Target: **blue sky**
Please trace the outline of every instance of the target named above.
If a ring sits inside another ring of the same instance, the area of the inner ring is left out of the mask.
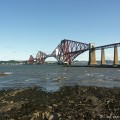
[[[81,42],[88,43],[95,43],[96,46],[108,44],[118,42],[120,41],[120,0],[0,0],[0,60],[12,60],[10,59],[19,60],[27,60],[31,54],[35,57],[38,51],[43,51],[47,53],[51,53],[60,42],[61,40],[65,39],[69,39]],[[107,50],[107,59],[111,59],[113,56],[113,49],[109,49],[111,50]],[[88,59],[87,53],[84,53],[80,59]],[[98,55],[98,60],[100,57]]]

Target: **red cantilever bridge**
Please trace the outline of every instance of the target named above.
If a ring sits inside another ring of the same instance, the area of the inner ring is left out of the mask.
[[[117,47],[119,47],[120,45],[120,43],[117,43],[106,45],[95,47],[94,44],[89,43],[89,44],[84,43],[76,41],[64,39],[64,40],[61,41],[51,54],[47,54],[41,51],[38,52],[35,58],[31,55],[30,56],[29,60],[29,64],[33,64],[35,60],[37,64],[42,64],[44,63],[46,58],[51,57],[53,57],[57,59],[58,63],[66,63],[71,64],[74,59],[79,55],[86,51],[89,51],[89,65],[93,65],[96,64],[96,56],[95,51],[97,50],[101,50],[101,63],[102,65],[106,64],[105,61],[105,54],[104,49],[110,48],[114,48],[114,60],[113,64],[115,65],[119,63],[118,60],[118,51]]]

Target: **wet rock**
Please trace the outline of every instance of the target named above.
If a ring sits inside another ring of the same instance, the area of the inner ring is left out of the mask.
[[[47,119],[48,120],[48,119],[51,115],[51,113],[46,111],[43,113],[42,114],[42,119]]]
[[[41,118],[42,115],[40,111],[33,113],[32,118],[31,116],[30,120],[34,120],[40,118]]]
[[[11,101],[10,100],[10,104],[13,104],[15,102]]]
[[[6,72],[0,72],[0,76],[5,76],[8,75],[4,73]]]
[[[59,77],[55,79],[53,79],[53,82],[59,82],[65,80],[69,79],[67,78],[69,77],[62,76],[60,77]]]
[[[0,112],[0,118],[3,117],[4,113],[2,112]]]
[[[10,72],[0,72],[0,76],[5,76],[13,74]]]
[[[52,106],[48,106],[47,109],[48,112],[52,112],[53,108]]]
[[[54,117],[55,116],[51,115],[48,117],[48,120],[52,120]]]
[[[77,120],[81,119],[92,120],[98,120],[107,116],[109,116],[112,118],[116,117],[120,119],[120,90],[119,88],[115,88],[111,89],[105,88],[90,87],[72,86],[71,87],[65,86],[67,87],[62,87],[59,91],[51,93],[52,92],[49,93],[37,88],[29,88],[17,90],[3,91],[0,94],[0,113],[1,111],[0,120],[3,116],[3,118],[19,120],[28,120],[26,119],[33,120],[62,120],[66,119],[70,120]],[[4,115],[1,114],[4,113]]]

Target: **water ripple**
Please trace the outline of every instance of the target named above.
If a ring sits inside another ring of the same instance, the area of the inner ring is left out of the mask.
[[[63,67],[56,65],[33,65],[28,66],[26,65],[22,65],[20,66],[0,66],[0,70],[4,72],[7,72],[5,73],[9,75],[7,76],[1,76],[0,79],[0,89],[27,87],[34,86],[39,86],[44,88],[45,89],[53,90],[53,91],[60,88],[61,86],[76,85],[76,84],[81,85],[93,86],[108,87],[120,87],[120,70],[116,68],[97,68],[79,67]]]

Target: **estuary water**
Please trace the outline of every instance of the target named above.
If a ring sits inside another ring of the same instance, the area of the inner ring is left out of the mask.
[[[109,87],[120,87],[120,68],[103,68],[85,67],[63,67],[59,65],[49,64],[45,64],[47,65],[0,65],[0,72],[6,72],[9,74],[6,76],[0,76],[0,90],[5,89],[15,89],[34,86],[41,87],[44,89],[42,90],[50,91],[54,91],[59,90],[60,87],[65,86],[81,85],[82,86],[90,86]]]

